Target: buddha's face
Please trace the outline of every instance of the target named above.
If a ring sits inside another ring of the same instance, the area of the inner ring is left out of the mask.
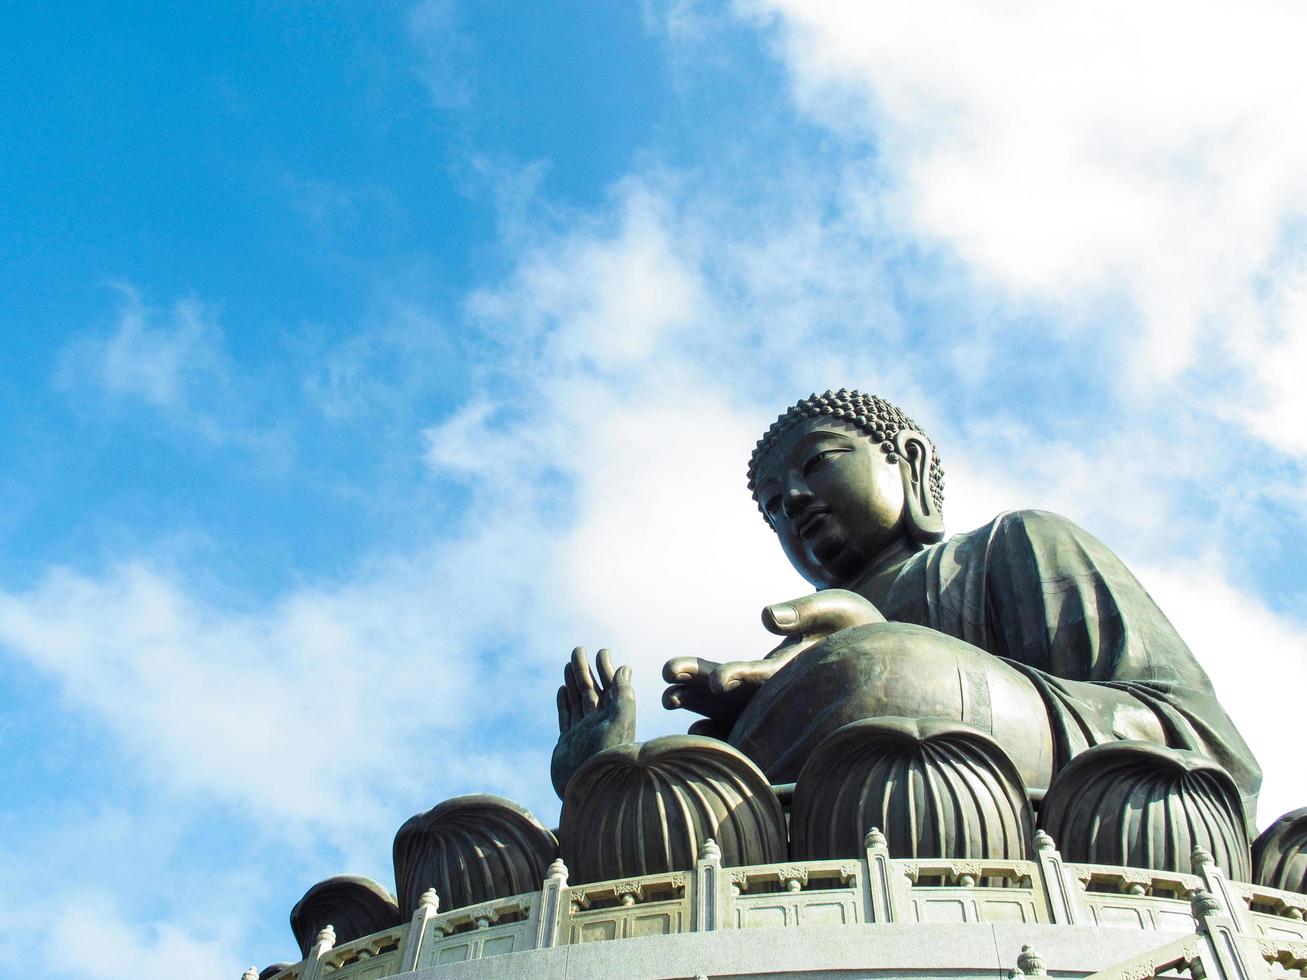
[[[816,587],[835,587],[847,584],[868,568],[884,550],[905,535],[905,493],[901,471],[862,431],[827,417],[804,422],[787,433],[762,462],[757,477],[757,495],[793,567]]]

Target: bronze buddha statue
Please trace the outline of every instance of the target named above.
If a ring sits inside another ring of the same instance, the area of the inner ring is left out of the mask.
[[[1172,625],[1121,561],[1094,537],[1062,517],[1038,511],[1008,511],[975,530],[944,539],[942,470],[933,443],[909,417],[879,397],[843,389],[804,399],[782,414],[759,442],[749,465],[749,488],[790,561],[819,591],[763,610],[764,625],[785,640],[763,658],[721,664],[690,657],[673,658],[665,666],[664,705],[703,715],[690,732],[723,739],[752,759],[775,784],[792,781],[815,746],[844,724],[875,717],[951,719],[988,733],[1008,753],[1035,798],[1076,755],[1097,744],[1138,740],[1201,754],[1224,768],[1235,779],[1250,825],[1262,774],[1252,754],[1216,698],[1210,681]],[[552,772],[560,796],[570,775],[585,759],[605,748],[635,739],[635,710],[629,668],[615,669],[607,650],[599,653],[597,677],[577,648],[558,696],[561,732]]]

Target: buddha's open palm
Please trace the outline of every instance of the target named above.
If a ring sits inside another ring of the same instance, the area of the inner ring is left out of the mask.
[[[592,672],[583,647],[576,647],[564,669],[564,682],[557,694],[560,735],[552,756],[551,776],[556,791],[561,798],[573,772],[591,756],[607,748],[634,740],[636,723],[635,695],[629,665],[614,669],[610,651],[601,648],[596,658],[597,676]]]
[[[664,678],[669,684],[663,695],[664,707],[684,708],[707,717],[690,728],[692,732],[725,739],[748,701],[766,681],[802,652],[824,641],[836,632],[858,626],[884,622],[884,618],[872,603],[858,594],[843,589],[830,589],[789,601],[765,607],[761,616],[768,631],[787,638],[760,659],[720,663],[693,657],[677,657],[667,661],[663,669]]]

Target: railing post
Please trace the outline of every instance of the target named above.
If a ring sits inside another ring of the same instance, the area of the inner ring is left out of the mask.
[[[434,888],[429,888],[422,895],[401,943],[400,954],[400,969],[396,972],[405,973],[416,971],[429,921],[439,912],[439,898]]]
[[[1207,980],[1262,980],[1270,974],[1260,956],[1249,956],[1238,934],[1234,921],[1227,915],[1216,897],[1204,889],[1197,889],[1191,897],[1191,909],[1204,943],[1206,955],[1202,959]]]
[[[1238,932],[1245,933],[1250,931],[1247,915],[1247,910],[1241,896],[1231,887],[1228,880],[1210,852],[1201,846],[1195,846],[1192,853],[1192,872],[1203,879],[1204,887],[1220,904],[1225,915],[1231,919]]]
[[[1078,887],[1071,883],[1061,856],[1052,837],[1042,830],[1035,832],[1033,840],[1041,885],[1045,896],[1050,922],[1057,924],[1091,924],[1083,897]]]
[[[318,980],[322,975],[322,961],[325,957],[334,947],[336,940],[336,934],[333,926],[329,924],[319,932],[316,942],[306,957],[304,968],[300,976],[300,980]]]
[[[556,859],[550,865],[547,871],[540,897],[535,948],[550,948],[558,945],[560,926],[563,915],[564,903],[568,902],[567,869],[562,859]]]
[[[902,877],[892,865],[885,835],[877,828],[873,827],[867,833],[864,839],[866,871],[868,894],[865,904],[870,922],[890,922],[899,921],[908,909],[902,887]]]
[[[693,927],[696,932],[717,931],[721,926],[721,850],[713,839],[708,839],[700,847],[694,871],[693,891],[691,896]]]

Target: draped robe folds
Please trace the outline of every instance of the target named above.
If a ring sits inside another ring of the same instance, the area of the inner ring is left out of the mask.
[[[904,561],[848,586],[871,600],[889,620],[922,625],[963,640],[1002,659],[1031,679],[1044,701],[1053,738],[1055,771],[1087,747],[1132,735],[1121,726],[1123,695],[1156,718],[1169,747],[1201,752],[1231,773],[1243,796],[1246,814],[1252,817],[1261,780],[1259,765],[1218,701],[1207,676],[1173,626],[1123,563],[1099,541],[1066,519],[1040,511],[1006,512],[982,527],[913,553]]]

